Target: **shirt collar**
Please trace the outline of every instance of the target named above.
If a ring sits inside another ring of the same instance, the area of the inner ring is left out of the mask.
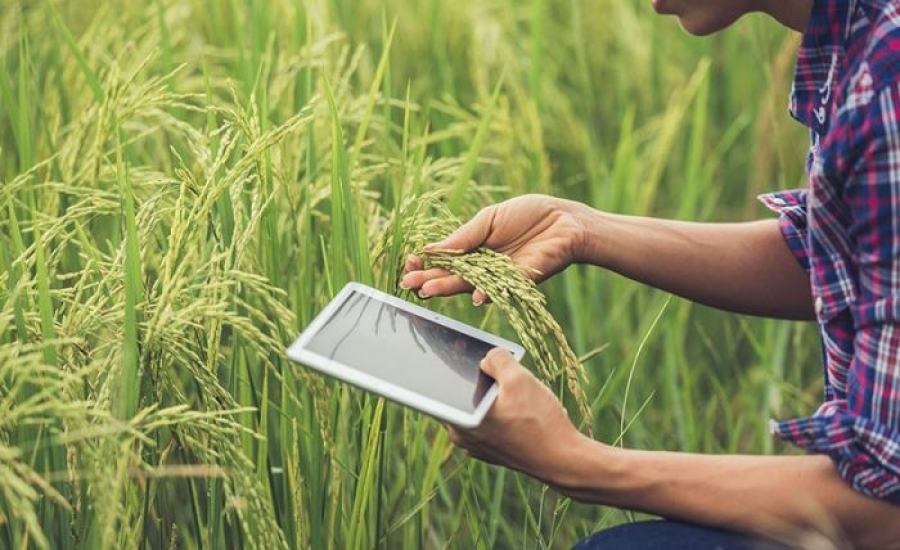
[[[824,133],[828,126],[827,117],[833,97],[832,86],[850,28],[850,17],[857,2],[866,0],[814,0],[810,18],[806,27],[798,54],[790,103],[790,114],[820,135]],[[881,4],[891,0],[868,0],[868,3]]]

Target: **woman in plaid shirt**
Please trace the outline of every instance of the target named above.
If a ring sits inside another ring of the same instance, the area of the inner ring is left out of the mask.
[[[580,543],[581,548],[742,548],[762,542],[749,536],[787,540],[828,520],[840,531],[831,542],[859,548],[900,548],[900,0],[653,0],[657,12],[677,16],[688,33],[707,34],[725,28],[745,13],[759,10],[803,34],[790,105],[791,114],[810,129],[809,188],[764,196],[761,200],[778,213],[778,220],[728,224],[702,224],[613,215],[577,203],[544,196],[523,196],[485,209],[435,248],[473,249],[482,245],[503,252],[547,278],[573,263],[593,264],[690,299],[725,310],[779,318],[816,320],[822,334],[826,392],[823,404],[808,417],[773,424],[773,434],[808,451],[802,456],[712,456],[617,449],[579,434],[552,393],[507,354],[494,349],[481,367],[500,383],[500,396],[482,426],[470,431],[448,427],[454,442],[478,458],[526,472],[579,500],[643,511],[672,519],[615,528]],[[464,281],[441,270],[423,270],[420,258],[408,259],[403,285],[429,298],[473,290]],[[474,289],[473,300],[478,305],[486,296]]]

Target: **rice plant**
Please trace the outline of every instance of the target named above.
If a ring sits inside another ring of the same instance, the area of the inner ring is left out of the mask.
[[[405,254],[492,201],[527,192],[548,192],[614,211],[711,219],[764,216],[754,194],[800,182],[803,132],[780,122],[793,39],[751,19],[730,36],[696,42],[634,3],[584,0],[318,0],[265,2],[154,0],[145,4],[116,0],[6,0],[0,8],[0,548],[565,548],[594,529],[627,520],[619,511],[575,505],[521,475],[473,462],[455,451],[436,421],[310,373],[284,359],[283,350],[344,282],[357,279],[397,293],[397,274]],[[542,326],[553,338],[529,340],[531,361],[600,439],[634,446],[702,451],[772,451],[765,421],[806,409],[816,389],[816,358],[810,333],[793,325],[727,318],[595,270],[575,267],[540,287],[523,286],[516,267],[484,252],[474,256],[437,255],[430,261],[478,276],[482,267],[501,277],[492,306],[474,311],[466,301],[447,299],[428,306],[518,339]]]

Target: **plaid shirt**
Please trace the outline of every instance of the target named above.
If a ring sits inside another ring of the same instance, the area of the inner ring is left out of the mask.
[[[825,402],[811,417],[772,424],[774,434],[811,452],[831,456],[845,480],[862,493],[900,504],[900,3],[896,0],[816,0],[798,56],[790,114],[811,129],[811,147],[807,162],[809,185],[807,190],[775,193],[761,197],[764,203],[780,214],[780,224],[786,242],[810,276],[816,314],[822,338],[825,379]]]

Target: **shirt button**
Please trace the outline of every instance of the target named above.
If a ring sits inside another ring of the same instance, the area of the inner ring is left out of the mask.
[[[814,303],[814,306],[816,314],[821,314],[824,308],[824,302],[822,298],[823,297],[817,297]]]

